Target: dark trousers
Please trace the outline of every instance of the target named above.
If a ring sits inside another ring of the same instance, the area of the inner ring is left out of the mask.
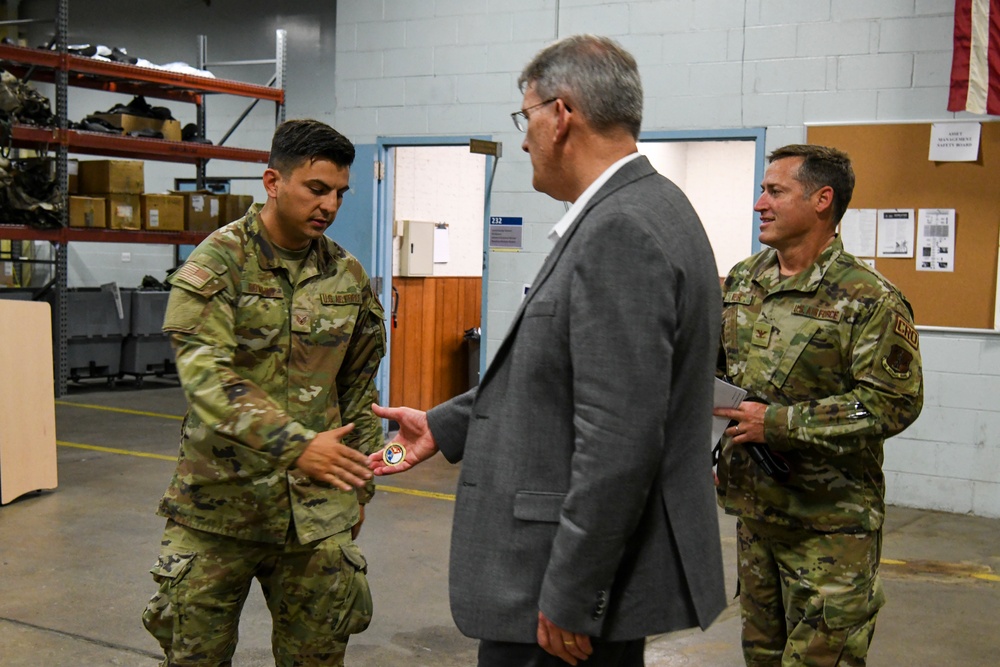
[[[479,647],[478,660],[478,667],[567,667],[568,663],[546,652],[536,644],[530,644],[482,640]],[[591,641],[594,652],[586,661],[579,662],[579,667],[644,667],[644,652],[645,640],[641,639],[618,642],[604,641],[592,638]]]

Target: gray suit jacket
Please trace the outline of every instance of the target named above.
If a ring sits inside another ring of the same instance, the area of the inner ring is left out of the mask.
[[[640,157],[626,164],[598,191],[546,260],[478,388],[432,409],[427,416],[438,447],[450,462],[462,461],[452,537],[450,580],[451,613],[466,636],[502,641],[535,643],[539,609],[560,627],[610,640],[633,639],[696,625],[706,628],[725,606],[720,542],[710,465],[710,421],[721,302],[716,266],[704,229],[684,194]]]

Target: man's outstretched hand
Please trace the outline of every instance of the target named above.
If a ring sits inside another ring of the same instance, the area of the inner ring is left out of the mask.
[[[405,449],[405,458],[395,465],[388,465],[383,458],[383,449],[368,456],[368,466],[375,475],[387,475],[405,471],[436,454],[438,450],[428,424],[425,412],[405,407],[383,407],[373,403],[372,410],[377,416],[397,422],[400,427],[399,432],[392,442],[402,445]]]

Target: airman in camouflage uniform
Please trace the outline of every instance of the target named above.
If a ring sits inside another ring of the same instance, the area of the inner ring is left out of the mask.
[[[722,335],[718,371],[754,398],[733,410],[716,409],[716,414],[733,420],[723,437],[717,488],[720,506],[738,517],[737,540],[744,655],[748,666],[864,665],[877,613],[885,600],[878,574],[884,513],[883,442],[916,420],[922,405],[922,382],[918,338],[908,301],[884,277],[845,251],[834,231],[852,196],[854,177],[846,154],[819,146],[789,146],[773,152],[756,209],[761,214],[761,242],[773,246],[736,265],[725,280]],[[763,443],[776,462],[788,464],[789,477],[769,476],[749,453],[754,443]]]
[[[290,121],[277,128],[264,181],[269,200],[208,237],[170,279],[172,288],[163,329],[172,334],[179,374],[190,406],[183,425],[178,465],[157,512],[168,519],[159,559],[151,571],[159,587],[142,617],[165,651],[164,667],[229,665],[236,645],[240,611],[254,577],[259,580],[273,619],[273,650],[277,666],[342,665],[348,635],[366,629],[373,613],[364,557],[353,540],[374,490],[364,456],[382,446],[381,422],[369,409],[377,398],[374,381],[385,348],[384,313],[360,262],[323,234],[333,220],[347,189],[354,150],[349,141],[330,127],[315,121]]]

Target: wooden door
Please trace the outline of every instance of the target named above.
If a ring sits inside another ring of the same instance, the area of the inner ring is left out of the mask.
[[[426,410],[469,389],[469,344],[463,337],[467,329],[480,326],[482,277],[437,277],[417,278],[393,277],[393,285],[398,292],[398,305],[392,337],[392,349],[390,369],[390,404]]]

